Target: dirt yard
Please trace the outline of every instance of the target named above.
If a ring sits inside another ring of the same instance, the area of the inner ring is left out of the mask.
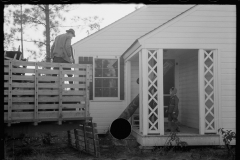
[[[60,136],[56,136],[51,139],[45,139],[45,142],[50,141],[52,142],[50,144],[44,143],[37,141],[32,140],[31,143],[25,144],[22,142],[18,142],[17,140],[9,142],[5,145],[7,149],[5,151],[5,160],[161,160],[211,160],[232,160],[232,157],[228,156],[226,148],[223,146],[215,146],[195,147],[171,148],[163,150],[167,148],[160,147],[156,147],[152,150],[141,150],[136,142],[131,142],[124,146],[115,145],[109,138],[102,135],[99,136],[100,142],[100,152],[101,156],[98,158],[83,152],[80,152],[68,146],[67,141],[67,136],[65,133],[61,133]]]

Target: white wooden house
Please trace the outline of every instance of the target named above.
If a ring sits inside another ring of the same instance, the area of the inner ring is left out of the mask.
[[[88,37],[74,44],[73,47],[77,63],[93,63],[93,82],[90,88],[91,95],[90,106],[90,115],[97,124],[99,133],[105,133],[108,129],[111,122],[117,118],[138,93],[140,96],[140,104],[138,109],[132,118],[132,133],[140,144],[144,146],[163,145],[167,137],[166,127],[163,122],[167,122],[164,113],[168,103],[169,93],[169,88],[175,86],[178,90],[177,96],[180,98],[179,107],[179,120],[183,126],[179,135],[191,145],[214,145],[223,144],[221,137],[217,131],[220,128],[236,131],[236,91],[235,87],[236,83],[236,6],[232,5],[148,5],[128,15]],[[173,64],[170,70],[165,75],[163,67],[169,67],[168,64]],[[151,106],[150,101],[154,101],[158,105]],[[135,83],[139,77],[139,84]],[[150,94],[150,89],[155,91]]]

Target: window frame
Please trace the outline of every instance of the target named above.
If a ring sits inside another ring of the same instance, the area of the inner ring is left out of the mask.
[[[120,56],[93,56],[93,101],[119,101],[120,99]],[[95,76],[95,59],[117,59],[118,61],[118,86],[117,84],[118,88],[118,97],[95,97],[95,78],[98,78],[96,77]]]

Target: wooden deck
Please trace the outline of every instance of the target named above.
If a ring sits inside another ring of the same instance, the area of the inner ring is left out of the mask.
[[[32,122],[36,125],[41,122],[48,121],[57,121],[60,125],[63,121],[70,120],[82,120],[90,118],[89,109],[89,84],[92,80],[92,65],[84,64],[49,63],[43,62],[29,62],[14,60],[5,60],[4,63],[4,122],[11,126],[11,124],[23,122]],[[73,75],[73,77],[66,77],[67,73]],[[68,83],[73,81],[73,84]]]
[[[183,125],[181,125],[180,128],[180,132],[177,132],[177,136],[179,137],[181,141],[184,141],[188,143],[188,145],[196,146],[199,145],[220,145],[220,135],[216,134],[210,134],[200,135],[198,129],[193,128]],[[139,132],[139,128],[135,127],[133,127],[132,130],[132,135],[136,138],[138,143],[142,145],[141,146],[164,146],[167,140],[169,140],[169,138],[170,132],[164,132],[164,136],[159,134],[143,136],[142,133]],[[166,124],[165,122],[164,127],[167,128],[167,123]]]

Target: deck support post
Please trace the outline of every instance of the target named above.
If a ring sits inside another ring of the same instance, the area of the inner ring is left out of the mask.
[[[38,125],[38,66],[36,62],[35,64],[35,96],[34,111],[34,124],[35,126]]]
[[[12,62],[13,61],[9,60],[9,73],[8,78],[9,76],[8,83],[8,124],[9,128],[11,126],[12,116]]]
[[[89,87],[90,75],[89,77],[90,71],[90,65],[87,65],[86,70],[86,95],[85,108],[86,106],[85,111],[85,117],[88,117],[89,115]]]
[[[62,98],[63,92],[63,82],[64,84],[63,80],[63,76],[64,76],[63,72],[63,68],[61,64],[59,64],[59,87],[58,85],[59,89],[59,108],[58,106],[59,111],[58,114],[59,112],[58,119],[58,124],[61,125],[62,123],[62,116],[63,118],[62,111],[62,104],[63,96]]]

